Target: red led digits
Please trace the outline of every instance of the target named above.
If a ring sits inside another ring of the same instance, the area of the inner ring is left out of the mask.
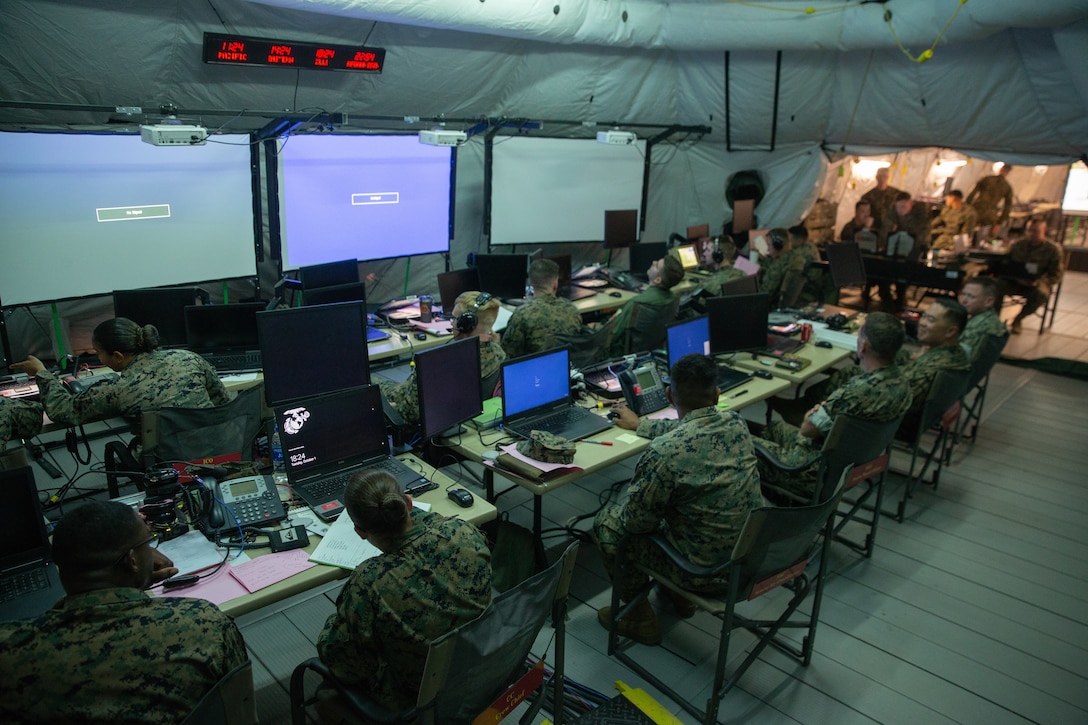
[[[386,49],[335,45],[322,45],[273,39],[243,37],[209,33],[204,33],[203,62],[233,65],[280,66],[382,73]]]

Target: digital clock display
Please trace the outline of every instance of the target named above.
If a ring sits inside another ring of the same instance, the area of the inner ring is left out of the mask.
[[[203,62],[231,65],[271,66],[379,73],[384,69],[385,48],[309,43],[209,33],[204,33]]]

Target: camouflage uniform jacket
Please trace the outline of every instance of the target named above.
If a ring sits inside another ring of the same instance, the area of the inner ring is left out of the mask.
[[[137,354],[119,374],[117,379],[104,381],[79,394],[72,394],[49,372],[39,372],[36,377],[46,412],[52,420],[60,423],[77,424],[122,415],[136,431],[140,412],[168,407],[191,408],[213,407],[230,401],[230,396],[214,370],[204,359],[189,351],[172,349],[160,350]]]
[[[938,217],[932,224],[932,232],[936,235],[933,245],[933,249],[954,249],[954,243],[953,236],[961,234],[973,235],[978,225],[978,216],[973,207],[964,203],[959,209],[947,205],[942,208]]]
[[[403,383],[395,383],[391,381],[379,379],[377,380],[379,387],[391,404],[396,407],[407,425],[415,425],[420,419],[419,395],[414,369]],[[480,375],[481,381],[496,373],[506,358],[506,354],[498,342],[481,340],[480,347],[481,370]],[[484,396],[485,399],[491,397],[489,390]]]
[[[636,465],[628,498],[619,514],[623,529],[629,533],[648,533],[660,528],[681,554],[694,563],[706,566],[715,565],[727,559],[749,512],[763,504],[752,441],[744,420],[736,412],[721,412],[713,406],[690,411],[672,431],[653,440]]]
[[[870,203],[870,212],[874,220],[874,230],[880,230],[885,216],[894,203],[896,197],[900,192],[900,190],[889,185],[886,189],[882,190],[877,187],[872,188],[862,196],[860,200]]]
[[[966,349],[969,360],[974,360],[978,353],[986,336],[1003,337],[1007,332],[1005,325],[1000,319],[996,311],[991,308],[970,318],[967,323],[963,332],[960,337],[960,345]]]
[[[967,353],[959,343],[954,345],[928,349],[920,356],[901,365],[903,374],[909,382],[913,398],[909,412],[916,413],[921,411],[933,382],[940,370],[953,370],[966,371],[971,367]]]
[[[561,335],[576,335],[582,328],[581,314],[570,300],[550,294],[539,294],[531,301],[515,310],[503,333],[502,346],[508,356],[517,357],[550,349],[556,346],[556,336]]]
[[[876,233],[876,223],[874,217],[874,226],[870,227],[864,227],[859,225],[852,219],[844,225],[839,236],[839,241],[846,242],[854,242],[856,234],[861,231]]]
[[[760,261],[760,281],[759,288],[760,292],[768,294],[770,298],[770,304],[772,308],[777,307],[783,283],[790,271],[791,258],[788,251],[782,251],[776,258],[763,257]]]
[[[886,242],[889,235],[895,232],[906,232],[914,239],[914,249],[917,253],[919,246],[929,247],[931,242],[930,219],[926,205],[915,201],[910,211],[902,218],[894,208],[889,209],[882,224],[880,238]]]
[[[717,296],[721,294],[722,288],[725,283],[747,276],[745,272],[732,266],[722,267],[710,275],[700,280],[702,289],[712,296]]]
[[[33,722],[128,723],[180,723],[204,694],[224,675],[247,660],[246,646],[233,620],[208,601],[192,598],[153,598],[134,588],[112,588],[66,596],[37,619],[0,624],[0,720],[9,723]]]
[[[363,561],[351,575],[337,599],[337,612],[329,617],[317,641],[318,654],[343,683],[360,690],[386,708],[405,709],[415,704],[430,641],[480,615],[491,601],[490,551],[482,534],[470,523],[432,513],[414,510],[411,527],[396,550]]]
[[[1038,277],[1037,286],[1048,291],[1059,282],[1062,274],[1062,250],[1058,245],[1049,241],[1033,242],[1023,239],[1013,243],[1008,254],[1009,261],[1020,264],[1036,264]]]
[[[655,306],[665,306],[673,303],[675,299],[674,293],[670,290],[666,290],[658,286],[650,286],[626,302],[608,323],[613,325],[611,341],[609,348],[611,357],[624,355],[627,335],[627,329],[631,322],[633,310],[636,304]]]
[[[990,225],[997,223],[1002,223],[1009,218],[1013,203],[1013,189],[1004,176],[998,174],[981,179],[965,200],[967,204],[973,205],[977,213],[979,224]],[[1003,208],[999,215],[996,207],[1003,201]]]
[[[38,434],[42,428],[43,420],[43,412],[42,405],[38,402],[10,399],[6,397],[0,397],[0,451],[4,450],[8,441],[15,438],[29,438]]]

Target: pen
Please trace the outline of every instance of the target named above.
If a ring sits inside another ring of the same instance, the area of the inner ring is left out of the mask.
[[[609,441],[601,441],[595,440],[583,439],[582,442],[587,443],[606,446],[614,446],[613,442]]]
[[[746,388],[745,390],[740,391],[728,397],[731,399],[737,398],[748,393],[749,392]]]

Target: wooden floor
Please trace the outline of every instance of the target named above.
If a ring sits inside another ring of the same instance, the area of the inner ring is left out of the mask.
[[[936,490],[924,486],[910,502],[905,523],[882,520],[874,557],[869,561],[839,546],[834,547],[812,665],[805,669],[768,650],[722,705],[722,722],[793,723],[1088,723],[1088,444],[1088,383],[1000,363],[993,374],[978,443],[957,449]],[[293,665],[315,654],[313,642],[333,607],[335,586],[238,619],[253,660],[261,723],[289,723],[287,685]],[[582,684],[613,696],[615,680],[643,687],[638,677],[605,654],[606,635],[596,622],[596,610],[608,602],[610,588],[593,547],[582,546],[574,580],[567,643],[566,673]],[[660,647],[638,647],[637,654],[682,690],[702,698],[712,670],[714,622],[704,615],[680,621],[658,608],[666,639]],[[1013,339],[1007,352],[1018,357],[1044,357],[1064,349],[1070,359],[1088,360],[1088,274],[1069,274],[1055,328],[1040,338],[1035,324]],[[633,461],[545,498],[546,525],[564,526],[572,517],[594,511],[612,484],[630,476]],[[514,521],[530,524],[530,497],[518,491],[500,500]],[[661,703],[685,722],[694,722],[676,704],[648,687]],[[752,640],[742,633],[733,640],[739,657]],[[887,495],[897,497],[900,483],[892,481]],[[546,631],[537,646],[543,653],[550,633]],[[547,545],[558,548],[563,540],[553,537]]]

